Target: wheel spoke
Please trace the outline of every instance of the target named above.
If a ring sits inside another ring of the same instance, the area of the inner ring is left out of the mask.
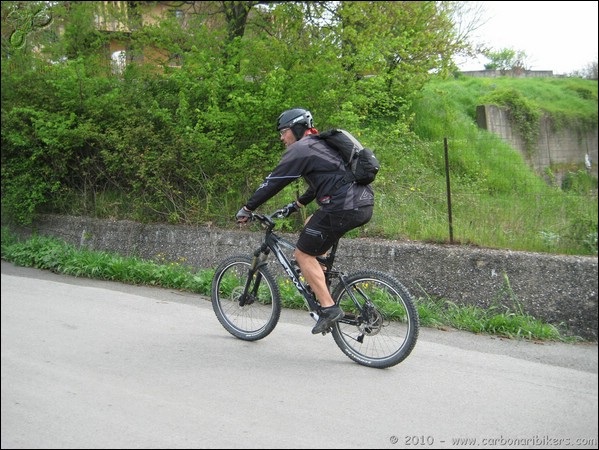
[[[213,308],[221,324],[233,335],[243,340],[256,340],[267,336],[275,327],[280,315],[280,297],[278,287],[274,279],[265,266],[260,268],[254,275],[246,294],[244,294],[246,287],[251,261],[248,257],[230,257],[221,263],[215,272],[212,287],[212,300]],[[239,300],[245,295],[244,301]]]
[[[333,335],[337,344],[349,357],[362,364],[381,368],[395,365],[407,357],[415,345],[418,333],[419,324],[417,312],[410,295],[403,285],[388,275],[375,271],[366,271],[347,277],[348,290],[354,293],[353,297],[341,286],[336,289],[334,296],[346,314],[355,316],[355,321],[340,320],[333,328]]]

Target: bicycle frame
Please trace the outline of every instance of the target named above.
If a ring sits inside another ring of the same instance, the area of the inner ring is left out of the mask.
[[[261,276],[257,269],[267,264],[266,260],[271,251],[302,296],[310,314],[315,320],[319,319],[320,306],[309,286],[302,282],[299,273],[282,249],[295,250],[296,246],[286,239],[274,233],[275,222],[271,219],[279,213],[275,211],[273,215],[254,214],[254,218],[258,219],[266,229],[264,241],[254,253],[252,264],[249,269],[246,285],[239,301],[240,306],[244,306],[249,298],[255,298],[259,288]],[[343,272],[332,270],[339,241],[335,241],[327,256],[316,258],[324,269],[326,282],[329,287],[333,279],[338,279],[356,307],[361,313],[364,318],[369,319],[369,310],[368,306],[372,306],[372,302],[366,294],[359,288],[356,292],[365,300],[366,308],[362,307],[352,291],[348,288]],[[341,322],[354,325],[359,325],[361,321],[352,316],[347,316],[339,321]],[[248,293],[253,277],[258,272],[250,297]]]
[[[283,251],[283,247],[290,250],[295,250],[296,246],[286,239],[278,235],[273,231],[275,224],[271,217],[260,214],[255,214],[256,218],[265,226],[266,232],[264,240],[260,247],[253,254],[254,258],[248,274],[248,280],[241,301],[247,297],[247,293],[253,277],[260,267],[267,264],[266,259],[271,251],[285,271],[296,288],[302,296],[311,314],[317,319],[320,306],[309,286],[302,282],[298,271]],[[317,257],[318,261],[322,264],[325,269],[326,284],[330,284],[331,280],[336,277],[340,277],[340,273],[332,270],[334,260],[338,244],[337,240],[326,257]],[[254,294],[259,287],[260,279],[258,278],[254,286]]]

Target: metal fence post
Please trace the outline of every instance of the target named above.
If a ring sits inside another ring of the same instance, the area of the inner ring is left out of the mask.
[[[454,244],[453,234],[452,211],[451,195],[450,180],[449,168],[448,155],[448,144],[446,136],[444,139],[444,152],[445,162],[446,184],[447,200],[448,210],[449,232],[449,238],[450,244]]]

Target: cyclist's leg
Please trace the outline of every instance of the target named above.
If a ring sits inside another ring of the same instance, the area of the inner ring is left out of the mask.
[[[336,226],[336,222],[330,214],[326,213],[321,210],[317,210],[309,219],[305,225],[296,244],[295,257],[301,269],[303,274],[319,302],[322,307],[329,307],[335,305],[326,284],[324,273],[321,266],[316,257],[325,254],[335,242],[344,232],[340,227]]]
[[[334,303],[326,284],[324,272],[316,257],[308,254],[297,248],[296,249],[294,255],[301,269],[303,275],[307,282],[310,286],[321,306],[326,307],[334,305]]]
[[[318,209],[306,224],[299,238],[296,246],[295,257],[305,277],[321,306],[320,319],[312,331],[315,335],[325,331],[331,326],[333,322],[342,318],[344,314],[340,307],[336,306],[330,294],[322,266],[316,257],[325,254],[346,232],[367,222],[371,216],[373,210],[369,207],[369,211],[353,210],[328,213]]]

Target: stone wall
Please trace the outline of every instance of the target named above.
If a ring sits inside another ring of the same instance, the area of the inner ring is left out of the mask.
[[[514,311],[522,311],[535,317],[557,325],[565,324],[571,333],[592,340],[597,340],[598,288],[598,270],[597,257],[562,256],[467,247],[369,239],[343,239],[338,250],[339,269],[349,272],[365,268],[380,270],[393,274],[417,297],[442,298],[463,305],[474,305],[482,307],[502,306]],[[112,221],[87,218],[49,215],[42,218],[32,227],[20,231],[26,236],[36,233],[59,238],[80,247],[161,261],[182,263],[200,269],[214,268],[224,257],[235,254],[251,254],[260,242],[263,233],[244,230],[226,230],[204,227],[161,225],[146,225],[129,221]],[[292,240],[296,236],[285,236]]]

